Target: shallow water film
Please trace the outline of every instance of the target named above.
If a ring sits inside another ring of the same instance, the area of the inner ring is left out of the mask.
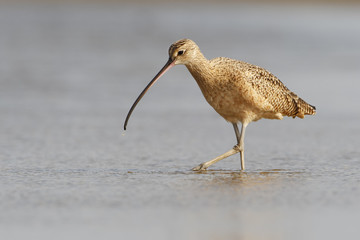
[[[277,239],[354,239],[359,236],[360,204],[360,126],[359,96],[360,78],[360,6],[257,5],[239,4],[182,6],[169,4],[142,5],[138,4],[48,4],[26,5],[3,4],[0,9],[0,73],[0,239]],[[184,66],[176,66],[164,75],[139,103],[130,120],[126,133],[122,129],[127,112],[137,96],[168,59],[167,50],[171,43],[185,37],[193,39],[207,58],[224,56],[242,60],[264,67],[279,77],[288,88],[317,108],[317,114],[304,119],[262,120],[248,125],[245,142],[246,171],[241,173],[238,154],[217,163],[204,172],[192,172],[191,168],[228,150],[237,142],[232,126],[221,118],[205,101],[198,87]]]

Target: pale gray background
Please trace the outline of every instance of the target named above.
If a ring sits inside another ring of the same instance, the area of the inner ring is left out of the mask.
[[[0,10],[0,232],[3,239],[340,239],[353,239],[360,234],[358,226],[360,215],[359,87],[360,73],[360,7],[335,5],[246,5],[178,4],[135,5],[127,4],[68,4],[2,5]],[[228,56],[265,67],[276,75],[292,90],[318,109],[317,115],[302,119],[264,120],[248,125],[246,141],[246,173],[239,173],[239,156],[234,156],[215,164],[207,173],[193,173],[191,168],[230,149],[236,142],[232,127],[216,114],[206,102],[196,84],[184,66],[176,66],[161,79],[140,102],[129,123],[127,133],[123,135],[122,125],[128,110],[136,97],[167,60],[167,50],[171,43],[185,36],[197,42],[206,57]]]

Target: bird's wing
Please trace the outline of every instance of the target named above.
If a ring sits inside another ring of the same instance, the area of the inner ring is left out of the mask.
[[[242,70],[245,76],[246,81],[250,83],[253,89],[259,94],[269,103],[273,106],[275,112],[278,112],[286,116],[296,117],[297,116],[303,118],[305,114],[310,114],[306,112],[308,104],[300,98],[294,93],[289,90],[278,78],[268,71],[260,67],[250,64],[246,63],[242,63]]]

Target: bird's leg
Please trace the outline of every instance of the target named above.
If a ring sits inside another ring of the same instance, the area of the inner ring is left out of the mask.
[[[238,144],[233,147],[232,149],[221,155],[209,161],[202,163],[199,165],[193,168],[192,170],[197,171],[205,170],[210,166],[215,163],[221,160],[237,153],[240,152],[241,164],[241,170],[244,170],[244,141],[245,129],[247,125],[248,124],[242,124],[241,134],[240,135],[238,127],[236,123],[233,124],[233,125],[236,135]]]
[[[241,170],[244,170],[245,168],[245,166],[244,161],[245,163],[244,154],[244,145],[245,131],[247,124],[248,123],[243,123],[242,126],[241,130],[241,134],[240,135],[238,127],[236,123],[233,123],[233,125],[235,132],[237,140],[237,144],[238,143],[234,148],[235,150],[235,148],[239,150],[240,154]]]
[[[192,169],[194,171],[198,171],[205,170],[211,165],[223,159],[235,154],[239,152],[239,149],[236,147],[233,148],[225,153],[207,162],[201,163],[201,164],[197,166]]]

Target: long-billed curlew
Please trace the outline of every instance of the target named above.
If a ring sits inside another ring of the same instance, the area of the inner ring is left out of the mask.
[[[236,134],[237,144],[229,151],[207,162],[205,162],[193,168],[194,171],[205,170],[211,165],[227,157],[240,152],[241,170],[244,170],[244,143],[245,129],[250,122],[258,120],[262,118],[273,119],[282,119],[284,116],[304,118],[304,115],[313,115],[317,112],[315,107],[307,103],[292,92],[276,77],[268,71],[260,67],[245,62],[222,57],[216,58],[209,60],[204,57],[196,43],[189,39],[182,39],[170,45],[169,52],[169,59],[165,65],[140,94],[129,111],[124,124],[125,131],[130,116],[137,104],[151,86],[168,70],[173,66],[181,64],[185,65],[198,84],[206,100],[224,119],[232,124]],[[242,122],[241,134],[238,128],[237,122]]]

